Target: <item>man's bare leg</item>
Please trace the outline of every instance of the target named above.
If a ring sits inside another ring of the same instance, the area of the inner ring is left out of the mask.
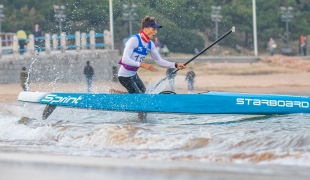
[[[114,94],[128,94],[128,92],[122,91],[112,88],[110,88],[109,91],[109,93]],[[139,120],[144,121],[146,121],[147,117],[147,113],[143,112],[139,112],[138,115]]]

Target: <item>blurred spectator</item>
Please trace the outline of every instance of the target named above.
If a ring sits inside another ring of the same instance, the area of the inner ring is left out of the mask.
[[[174,68],[168,68],[166,72],[166,76],[168,76],[168,80],[170,85],[170,88],[172,92],[175,92],[174,84],[174,80],[176,75],[176,73],[170,74],[176,69]]]
[[[23,90],[24,91],[28,91],[29,87],[29,81],[28,83],[29,79],[28,72],[26,71],[26,67],[22,67],[22,69],[20,73],[20,76],[21,86]]]
[[[40,39],[42,36],[41,30],[39,28],[39,24],[35,24],[33,32],[34,37],[35,49],[38,53],[41,49],[43,41],[44,40]]]
[[[241,46],[238,44],[236,44],[235,49],[236,47],[236,51],[239,53],[237,54],[241,54]]]
[[[307,54],[307,37],[305,36],[301,36],[303,37],[300,42],[301,42],[301,50],[304,56],[308,55]]]
[[[93,67],[91,66],[89,61],[87,61],[86,64],[87,64],[84,68],[84,73],[86,77],[87,83],[87,91],[90,92],[90,89],[92,85],[92,80],[94,73]]]
[[[167,45],[164,45],[162,49],[161,50],[165,57],[167,57],[169,53],[169,49],[168,49]]]
[[[155,37],[155,42],[154,42],[157,52],[160,53],[161,51],[161,44],[157,37]]]
[[[194,49],[194,53],[196,54],[199,54],[199,51],[197,47]]]
[[[268,47],[270,51],[270,56],[273,56],[274,54],[275,49],[277,46],[277,45],[273,39],[274,38],[270,38],[268,45]]]
[[[299,42],[299,47],[298,45],[299,53],[302,54],[302,52],[303,54],[301,45],[304,41],[304,36],[302,35],[300,35]]]
[[[188,82],[188,93],[190,94],[194,92],[194,82],[195,74],[192,67],[191,67],[188,69],[191,71],[187,72],[185,81],[186,79]]]
[[[17,36],[19,45],[19,48],[20,46],[19,51],[21,55],[25,52],[25,48],[24,48],[26,44],[26,40],[27,36],[26,32],[23,30],[22,31],[22,27],[21,26],[17,32]]]

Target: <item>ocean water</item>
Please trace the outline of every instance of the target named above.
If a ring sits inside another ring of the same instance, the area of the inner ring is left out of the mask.
[[[44,106],[25,103],[0,103],[0,152],[15,152],[45,154],[55,154],[69,156],[108,157],[123,159],[130,159],[153,160],[161,162],[172,161],[181,161],[207,163],[245,164],[272,165],[310,167],[310,115],[306,114],[278,115],[269,116],[239,115],[191,115],[169,114],[149,114],[146,122],[140,122],[136,113],[116,112],[66,108],[58,107],[47,120],[40,120]]]

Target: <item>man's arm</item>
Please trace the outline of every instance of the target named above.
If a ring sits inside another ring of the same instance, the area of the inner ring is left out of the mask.
[[[184,69],[186,66],[185,67],[184,63],[178,63],[172,62],[162,59],[160,55],[156,49],[155,45],[152,41],[151,43],[152,43],[151,51],[151,55],[154,60],[159,66],[169,68],[173,68]]]
[[[122,58],[122,62],[127,65],[132,66],[138,67],[140,66],[140,62],[135,61],[135,60],[130,57],[132,54],[134,50],[138,45],[138,39],[134,36],[130,38],[126,43],[126,44]]]
[[[175,64],[176,63],[172,62],[162,59],[160,55],[156,49],[155,45],[151,40],[152,45],[151,43],[151,50],[150,52],[153,59],[159,66],[169,68],[175,68]]]

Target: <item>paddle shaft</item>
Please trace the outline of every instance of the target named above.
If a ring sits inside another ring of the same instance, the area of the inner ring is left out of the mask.
[[[207,50],[209,49],[224,38],[235,30],[234,29],[233,27],[232,29],[223,35],[218,39],[215,41],[210,45],[197,54],[192,58],[185,63],[183,64],[186,65],[188,64],[203,53]],[[164,81],[170,76],[178,71],[180,69],[176,69],[164,78],[159,81],[159,82],[155,84],[153,90],[160,84]]]

